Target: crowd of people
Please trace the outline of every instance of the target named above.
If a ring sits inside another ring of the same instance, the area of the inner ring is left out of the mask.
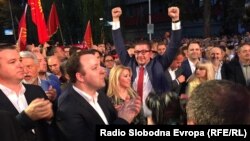
[[[182,30],[179,7],[168,7],[168,14],[172,22],[172,31],[166,33],[164,40],[157,42],[151,42],[144,40],[137,41],[132,44],[125,44],[120,25],[120,18],[123,12],[119,6],[111,10],[113,20],[112,31],[114,46],[108,47],[102,43],[84,50],[74,47],[68,47],[50,46],[46,44],[41,48],[29,44],[26,51],[19,51],[17,46],[6,44],[0,46],[0,110],[1,120],[0,135],[4,140],[21,141],[25,140],[32,141],[80,141],[85,140],[94,141],[96,136],[96,125],[111,125],[115,124],[124,125],[128,124],[135,125],[179,125],[194,124],[199,125],[250,124],[250,44],[246,41],[237,40],[237,44],[228,46],[226,38],[216,41],[209,39],[204,40],[198,39],[193,40],[182,38],[181,34]]]

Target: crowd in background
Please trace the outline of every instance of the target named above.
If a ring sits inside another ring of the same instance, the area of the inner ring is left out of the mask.
[[[250,84],[250,35],[248,31],[244,36],[228,36],[199,39],[181,38],[181,23],[179,17],[179,7],[169,7],[168,14],[172,20],[172,31],[166,33],[161,41],[147,41],[141,40],[133,42],[125,41],[122,37],[119,18],[122,14],[121,8],[112,8],[113,23],[112,27],[113,43],[102,43],[83,49],[72,46],[45,45],[37,47],[33,45],[27,45],[26,51],[17,51],[15,47],[10,45],[1,45],[0,52],[0,111],[4,111],[2,115],[16,117],[11,133],[16,134],[5,138],[12,140],[85,140],[95,140],[95,126],[99,124],[109,125],[113,124],[156,125],[160,124],[169,125],[203,124],[250,124],[250,96],[249,92]],[[9,125],[10,120],[4,124]],[[5,114],[6,111],[12,114]]]

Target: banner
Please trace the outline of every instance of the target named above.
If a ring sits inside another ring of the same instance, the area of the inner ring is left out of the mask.
[[[42,10],[41,0],[28,0],[28,3],[31,9],[31,14],[32,20],[36,26],[37,27],[38,39],[40,44],[43,44],[49,40],[48,32],[47,30],[46,23],[44,17],[43,8]]]
[[[90,21],[88,21],[86,29],[84,36],[83,43],[85,47],[90,48],[91,48],[93,44],[92,33],[91,28]]]
[[[55,3],[52,3],[52,4],[48,20],[47,24],[49,37],[54,36],[52,35],[56,33],[58,28],[59,28],[59,21],[57,12]]]

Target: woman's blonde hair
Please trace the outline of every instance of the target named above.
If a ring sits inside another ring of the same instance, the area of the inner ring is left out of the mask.
[[[131,68],[123,66],[124,65],[116,65],[118,66],[114,66],[111,70],[109,76],[109,83],[107,93],[108,97],[116,96],[115,97],[115,98],[119,98],[120,97],[119,94],[119,89],[120,85],[119,78],[120,77],[123,70],[128,70],[131,76],[132,76],[132,72]],[[132,88],[133,87],[130,87],[126,90],[128,90],[128,94],[133,97],[135,97],[136,93],[135,92]]]
[[[206,78],[207,82],[209,80],[214,80],[215,78],[215,71],[213,67],[213,65],[210,61],[204,60],[199,62],[196,64],[196,69],[199,68],[204,68],[206,71]],[[189,83],[191,81],[198,78],[196,76],[195,73],[195,71],[190,77],[188,80]]]

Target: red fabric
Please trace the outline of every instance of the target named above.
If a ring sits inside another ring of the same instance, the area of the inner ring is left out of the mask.
[[[26,7],[24,12],[19,22],[18,33],[18,37],[19,35],[18,39],[20,50],[21,51],[25,50],[26,49],[27,39],[27,35],[26,20],[26,11],[27,7]]]
[[[59,27],[59,21],[57,12],[55,3],[53,3],[51,7],[51,8],[47,24],[48,29],[48,33],[50,37],[57,32],[57,30]]]
[[[46,23],[44,17],[43,11],[41,3],[41,0],[28,0],[28,3],[31,9],[32,20],[37,27],[38,37],[39,43],[42,44],[43,44],[49,40],[48,32],[47,30]]]
[[[85,47],[90,48],[91,48],[93,44],[92,33],[91,28],[90,21],[88,21],[86,29],[84,36],[83,43]]]
[[[144,67],[140,67],[139,70],[139,74],[137,86],[137,90],[138,94],[141,98],[142,100],[143,98],[143,86],[144,72]]]

